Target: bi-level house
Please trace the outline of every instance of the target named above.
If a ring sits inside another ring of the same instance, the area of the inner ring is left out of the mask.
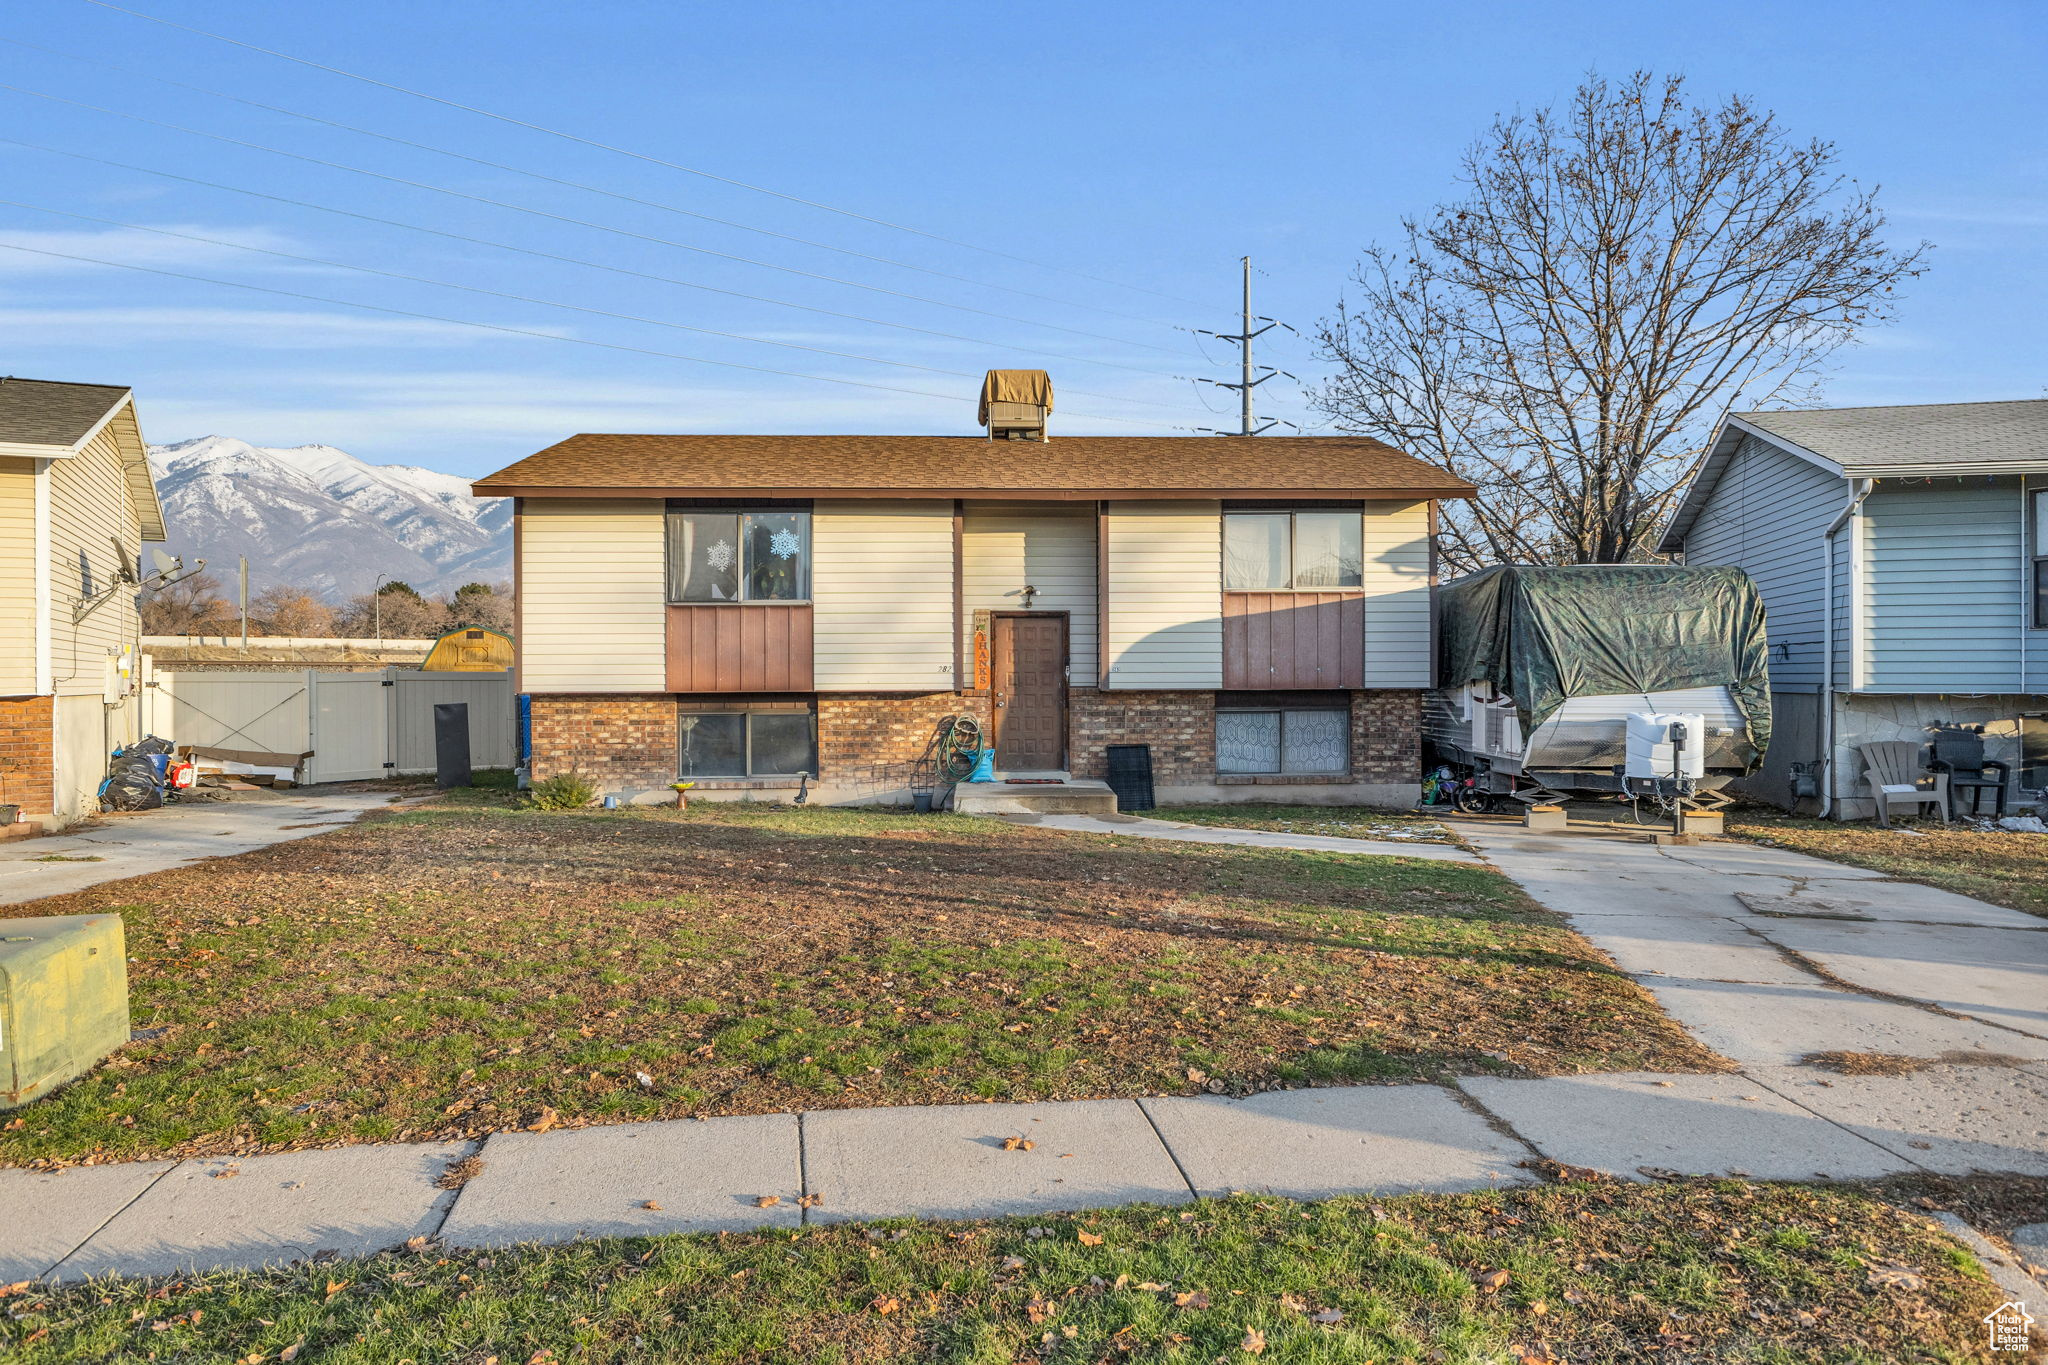
[[[992,737],[999,772],[1101,778],[1107,745],[1149,744],[1159,800],[1287,799],[1340,804],[1407,803],[1418,791],[1420,694],[1433,682],[1431,530],[1436,500],[1471,496],[1470,485],[1387,446],[1365,438],[1146,438],[1045,435],[1045,405],[989,412],[990,436],[576,435],[477,482],[476,495],[516,498],[517,688],[530,699],[530,768],[536,779],[572,769],[631,799],[666,798],[678,777],[698,783],[691,794],[785,799],[808,773],[813,801],[902,801],[937,722],[973,713]]]
[[[113,747],[136,739],[139,625],[136,562],[144,542],[165,540],[165,529],[131,392],[127,387],[0,377],[0,806],[14,807],[16,832],[56,827],[97,809],[96,794]]]
[[[1768,615],[1775,726],[1766,766],[1749,786],[1756,796],[1843,818],[1864,818],[1875,810],[1856,746],[1886,739],[1926,742],[1938,727],[1984,727],[1987,756],[2006,763],[2018,788],[2048,785],[2048,399],[1731,414],[1725,418],[1659,546],[1693,564],[1742,566],[1756,582]]]

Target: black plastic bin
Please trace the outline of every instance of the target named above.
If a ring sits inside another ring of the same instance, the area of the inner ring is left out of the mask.
[[[1118,810],[1125,812],[1155,809],[1150,745],[1111,745],[1106,748],[1106,782],[1117,798]]]

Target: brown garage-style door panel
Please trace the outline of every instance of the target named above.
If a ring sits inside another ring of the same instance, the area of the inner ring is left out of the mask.
[[[1356,591],[1234,591],[1223,594],[1223,686],[1228,689],[1358,689],[1364,682],[1364,596]]]
[[[694,693],[749,692],[807,692],[813,690],[813,609],[809,603],[721,603],[669,605],[667,620],[666,691]]]

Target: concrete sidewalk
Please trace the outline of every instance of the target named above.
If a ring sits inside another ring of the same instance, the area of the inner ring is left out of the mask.
[[[110,815],[83,831],[0,843],[0,906],[20,903],[305,837],[352,822],[366,811],[392,806],[392,793],[375,791],[328,793],[309,788],[252,799],[174,805],[153,811]]]
[[[1470,1190],[1532,1181],[1521,1162],[1536,1155],[1634,1180],[1674,1171],[1774,1179],[1867,1178],[1903,1171],[2048,1173],[2048,1066],[1947,1066],[1909,1077],[1832,1077],[1805,1067],[1763,1068],[1737,1075],[1614,1075],[1267,1092],[1241,1101],[1208,1097],[841,1110],[497,1134],[479,1143],[376,1145],[248,1158],[126,1163],[47,1173],[0,1170],[0,1280],[179,1273],[371,1254],[422,1236],[473,1248],[620,1235],[717,1232],[896,1217],[963,1218],[1082,1209],[1143,1201],[1169,1204],[1242,1190],[1311,1198],[1340,1194]],[[452,1163],[475,1155],[481,1167],[456,1191],[438,1185]],[[1019,1135],[1032,1147],[1004,1150]]]
[[[1877,1052],[1916,1057],[2048,1059],[2048,920],[1869,871],[1781,850],[1730,841],[1659,847],[1638,831],[1575,827],[1564,833],[1533,832],[1516,825],[1468,819],[1455,826],[1487,859],[1610,955],[1701,1041],[1742,1065],[1779,1066],[1825,1051]]]

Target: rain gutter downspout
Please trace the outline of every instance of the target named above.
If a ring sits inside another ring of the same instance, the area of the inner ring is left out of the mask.
[[[1821,805],[1817,818],[1826,819],[1831,813],[1836,782],[1836,765],[1834,761],[1834,689],[1835,667],[1834,634],[1835,608],[1834,537],[1858,512],[1862,503],[1874,486],[1874,479],[1851,478],[1848,500],[1821,537],[1824,560],[1823,649],[1821,689],[1821,740],[1820,753],[1823,763],[1820,789]],[[1851,601],[1848,614],[1852,643],[1857,604]]]

